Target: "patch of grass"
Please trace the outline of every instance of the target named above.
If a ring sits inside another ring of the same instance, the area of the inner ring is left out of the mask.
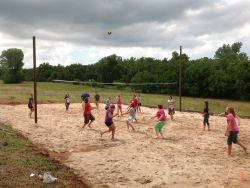
[[[85,91],[89,92],[92,98],[92,101],[94,101],[93,97],[96,90],[101,96],[101,102],[105,102],[105,101],[109,95],[115,97],[121,94],[123,103],[127,104],[129,100],[134,93],[128,88],[117,88],[116,86],[94,87],[89,86],[85,85],[75,85],[67,83],[60,83],[42,82],[37,83],[38,91],[38,97],[39,103],[54,102],[59,102],[64,103],[64,95],[69,92],[71,102],[80,102],[80,95]],[[185,110],[199,111],[202,112],[204,107],[204,101],[209,101],[209,108],[211,113],[220,113],[225,111],[226,106],[233,106],[238,114],[245,116],[250,116],[250,102],[242,101],[224,100],[218,99],[202,98],[182,97],[182,108]],[[24,82],[20,84],[4,84],[0,80],[0,101],[3,100],[22,101],[27,103],[29,96],[29,94],[33,92],[33,82]],[[168,95],[152,94],[141,94],[142,98],[142,104],[146,106],[154,107],[158,104],[162,104],[166,109]],[[179,108],[179,100],[178,96],[173,96],[174,100],[175,100],[177,109]]]
[[[78,180],[77,176],[73,172],[72,170],[66,167],[61,165],[57,162],[50,158],[40,154],[35,154],[30,146],[32,145],[32,143],[10,127],[11,126],[4,125],[0,123],[0,183],[0,187],[10,188],[17,187],[67,187],[83,187],[87,188],[88,186],[82,182]],[[57,182],[49,184],[45,184],[40,180],[36,177],[30,177],[31,172],[32,173],[44,175],[42,174],[49,171],[54,176],[58,178]]]

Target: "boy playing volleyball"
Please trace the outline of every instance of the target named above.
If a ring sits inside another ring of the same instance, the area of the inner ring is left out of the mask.
[[[92,126],[90,126],[93,122],[95,119],[91,112],[91,107],[90,102],[88,96],[86,99],[85,97],[84,103],[85,101],[84,110],[84,115],[83,113],[84,117],[84,125],[81,127],[84,128],[88,123],[88,127],[92,128],[90,127]]]

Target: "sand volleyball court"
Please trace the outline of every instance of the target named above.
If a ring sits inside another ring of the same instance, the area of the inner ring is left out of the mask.
[[[64,104],[42,104],[38,106],[38,125],[34,125],[34,120],[29,118],[27,105],[18,105],[14,106],[6,105],[1,105],[0,112],[0,122],[9,124],[31,140],[35,144],[41,146],[50,151],[51,155],[59,160],[64,164],[70,167],[93,187],[129,188],[133,187],[137,188],[144,187],[164,188],[166,187],[175,188],[187,187],[217,188],[232,187],[250,188],[250,154],[244,154],[240,147],[233,145],[232,157],[228,157],[226,153],[227,146],[224,134],[226,125],[225,117],[211,116],[210,121],[212,131],[202,131],[202,115],[197,113],[176,112],[176,121],[169,121],[164,128],[165,139],[155,139],[154,128],[154,121],[148,119],[156,113],[155,109],[143,107],[142,114],[136,114],[139,121],[135,124],[136,132],[128,131],[125,122],[127,116],[114,118],[114,122],[117,127],[116,140],[111,142],[109,133],[100,138],[100,131],[108,129],[104,124],[104,105],[101,104],[99,111],[95,110],[92,111],[96,119],[91,129],[87,127],[83,130],[80,128],[83,124],[83,120],[81,104],[71,104],[70,109],[67,115]],[[250,119],[241,119],[240,134],[239,136],[241,140],[248,148],[250,153]],[[240,181],[240,173],[244,173],[247,181]]]

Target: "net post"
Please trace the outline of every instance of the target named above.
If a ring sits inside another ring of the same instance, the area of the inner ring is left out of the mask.
[[[34,90],[34,109],[35,107],[34,112],[35,117],[34,119],[36,124],[37,122],[37,91],[36,76],[36,39],[34,35],[33,38],[33,74]]]
[[[181,112],[182,110],[182,46],[180,46],[180,50],[179,65],[179,105],[180,105],[179,107]]]

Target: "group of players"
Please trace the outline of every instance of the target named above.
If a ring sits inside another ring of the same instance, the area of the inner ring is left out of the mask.
[[[136,115],[136,113],[141,113],[141,98],[140,94],[137,95],[133,95],[131,99],[130,101],[129,99],[129,104],[126,112],[122,113],[122,100],[120,95],[119,94],[116,98],[116,102],[112,102],[112,97],[108,97],[106,101],[105,102],[105,111],[106,109],[105,118],[105,124],[108,128],[108,130],[100,133],[101,138],[105,133],[111,132],[111,137],[112,141],[114,139],[116,127],[113,121],[113,118],[117,116],[122,116],[128,114],[128,118],[126,121],[127,127],[129,131],[130,127],[134,132],[136,130],[135,129],[133,125],[133,122],[137,122]],[[89,97],[90,97],[88,93],[82,93],[81,98],[83,106],[84,124],[82,127],[83,129],[86,125],[87,126],[91,127],[91,125],[95,119],[91,112],[92,106],[91,108]],[[162,131],[163,126],[167,124],[166,123],[167,117],[166,116],[162,105],[157,105],[158,110],[155,116],[154,115],[151,119],[155,118],[159,119],[155,126],[155,130],[157,138],[164,138]],[[174,111],[174,103],[172,97],[173,96],[170,96],[169,101],[169,114],[171,115],[171,119],[173,119]],[[99,109],[100,95],[96,92],[94,97],[97,110]],[[65,101],[66,107],[67,105],[67,101]],[[115,108],[117,108],[116,114],[115,112]],[[66,110],[67,112],[67,107]]]
[[[105,118],[105,124],[108,128],[108,130],[101,132],[100,134],[101,138],[105,133],[111,132],[111,139],[114,140],[115,132],[116,128],[114,123],[113,118],[117,116],[122,116],[126,114],[129,115],[126,121],[127,127],[129,129],[135,130],[133,123],[134,121],[137,122],[136,113],[141,113],[141,97],[138,93],[138,95],[133,95],[131,100],[129,100],[129,106],[124,114],[122,111],[122,100],[120,94],[116,98],[116,103],[113,102],[110,96],[105,102],[105,111],[106,109]],[[225,136],[227,136],[228,154],[230,157],[232,149],[232,143],[237,144],[242,147],[245,152],[247,152],[247,148],[238,140],[239,126],[239,122],[236,121],[237,116],[236,115],[233,107],[227,107],[226,112],[218,115],[224,115],[227,120],[227,126]],[[87,126],[91,127],[91,125],[95,119],[95,118],[91,112],[92,108],[90,102],[90,95],[87,93],[83,93],[81,96],[83,110],[84,122],[83,128]],[[167,118],[164,110],[162,105],[157,105],[157,113],[151,119],[157,118],[157,121],[155,125],[155,131],[157,138],[164,138],[163,134],[162,129],[166,123]],[[206,100],[204,103],[203,118],[204,116],[203,123],[204,126],[203,131],[207,125],[209,131],[210,131],[209,116],[208,102]],[[172,96],[169,96],[168,101],[168,113],[173,121],[174,120],[175,108],[175,104]],[[30,109],[29,115],[30,119],[34,110],[33,103],[33,96],[31,93],[28,104],[28,108]],[[66,94],[64,98],[65,99],[66,113],[69,110],[70,102],[69,94]],[[99,108],[100,96],[97,91],[94,97],[97,111]],[[115,114],[115,108],[117,108],[117,112]]]

